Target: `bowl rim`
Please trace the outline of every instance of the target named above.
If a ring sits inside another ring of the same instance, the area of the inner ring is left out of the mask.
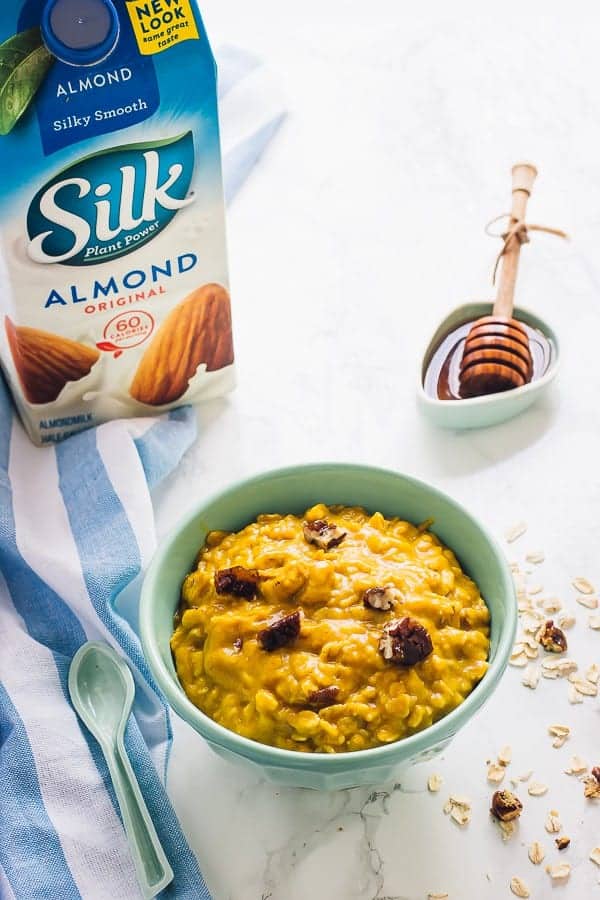
[[[187,512],[171,530],[155,553],[143,581],[139,609],[140,635],[144,654],[154,677],[170,706],[207,741],[256,763],[280,768],[311,769],[318,763],[319,770],[334,773],[361,761],[384,764],[393,762],[401,748],[403,756],[410,757],[452,737],[494,692],[506,668],[515,638],[517,625],[517,609],[515,587],[506,558],[498,542],[480,522],[458,502],[437,487],[405,473],[381,467],[343,462],[313,462],[267,470],[238,480],[228,487],[214,492]],[[174,681],[162,658],[153,628],[153,602],[155,582],[183,531],[199,517],[206,508],[246,487],[259,485],[276,477],[309,473],[328,469],[402,479],[446,502],[480,531],[491,548],[499,564],[503,588],[509,598],[504,626],[499,636],[495,656],[483,678],[458,706],[433,724],[414,734],[381,746],[337,753],[306,752],[275,747],[242,736],[217,723],[190,701],[179,683]]]
[[[538,393],[548,386],[558,375],[561,352],[561,346],[555,330],[548,322],[526,307],[515,306],[513,312],[517,318],[521,315],[527,323],[542,330],[555,346],[555,354],[548,368],[541,377],[524,385],[505,392],[461,399],[451,402],[430,396],[425,390],[423,382],[425,360],[429,354],[436,332],[431,336],[420,356],[417,390],[418,398],[423,406],[451,409],[459,415],[458,409],[470,409],[492,405],[496,406],[510,405],[515,401],[526,400],[529,395]],[[474,300],[453,308],[439,323],[438,330],[456,314],[477,307],[486,306],[493,307],[493,301],[478,301]]]

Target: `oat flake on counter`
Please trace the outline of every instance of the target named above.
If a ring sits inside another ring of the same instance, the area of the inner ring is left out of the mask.
[[[542,862],[545,857],[545,852],[543,847],[538,841],[534,841],[528,848],[528,855],[530,860],[534,865],[538,865]]]
[[[595,594],[595,588],[586,578],[580,577],[576,577],[572,583],[577,591],[583,594]]]
[[[505,538],[508,543],[512,543],[522,536],[527,530],[527,524],[522,521],[517,523],[516,523],[510,527],[505,531]]]
[[[429,776],[427,785],[430,792],[435,793],[439,791],[442,785],[443,781],[442,777],[438,773],[434,773]]]
[[[514,895],[520,898],[530,898],[530,891],[528,887],[524,881],[518,876],[514,876],[510,882],[510,889]]]

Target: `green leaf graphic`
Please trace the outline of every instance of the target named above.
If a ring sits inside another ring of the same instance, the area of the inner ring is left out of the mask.
[[[35,28],[15,35],[0,45],[0,134],[5,135],[9,133],[29,106],[54,60],[42,41],[39,29]]]

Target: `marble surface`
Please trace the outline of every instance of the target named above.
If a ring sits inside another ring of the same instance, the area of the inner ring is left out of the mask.
[[[289,120],[229,212],[229,236],[239,376],[237,391],[200,409],[200,439],[155,499],[159,534],[164,534],[190,505],[234,480],[274,466],[321,459],[360,461],[399,469],[431,481],[466,505],[502,538],[505,527],[523,518],[528,532],[506,550],[511,560],[542,547],[547,560],[529,577],[578,616],[570,635],[570,655],[583,666],[600,660],[600,634],[586,627],[588,612],[576,603],[571,578],[583,574],[600,586],[600,424],[597,340],[600,330],[600,96],[599,13],[593,3],[433,2],[405,6],[391,0],[307,0],[301,5],[269,0],[207,0],[202,8],[215,45],[225,40],[257,52],[278,74],[287,97]],[[216,900],[425,900],[429,891],[446,891],[452,900],[510,898],[510,876],[521,875],[534,897],[579,900],[600,896],[599,871],[587,857],[600,840],[600,801],[584,800],[582,784],[563,773],[573,753],[600,765],[598,699],[570,706],[566,681],[542,681],[534,692],[521,685],[522,670],[510,668],[494,697],[437,762],[412,769],[395,784],[331,794],[278,789],[212,755],[199,737],[176,720],[169,790]],[[490,273],[497,245],[482,232],[485,222],[508,207],[510,165],[530,157],[540,168],[529,219],[564,228],[574,237],[569,243],[539,235],[524,249],[519,301],[553,322],[562,340],[563,360],[559,381],[551,396],[511,423],[472,433],[441,433],[419,416],[414,399],[420,353],[432,330],[451,306],[491,296]],[[526,808],[517,834],[505,844],[487,814],[490,795],[485,763],[507,742],[514,750],[507,778],[530,769],[550,790],[538,799],[519,789]],[[550,807],[558,810],[572,846],[560,856],[573,866],[568,883],[552,886],[543,866],[560,858],[542,823]],[[472,798],[473,820],[462,830],[443,814],[442,805],[453,790]],[[546,729],[553,721],[571,726],[572,736],[562,749],[553,749]],[[547,859],[537,868],[527,859],[527,845],[536,838],[546,847]],[[444,776],[440,794],[428,794],[425,781],[433,770]]]

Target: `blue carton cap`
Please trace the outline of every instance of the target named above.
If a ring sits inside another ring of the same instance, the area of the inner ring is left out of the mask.
[[[76,66],[89,66],[97,64],[110,55],[118,41],[120,28],[119,17],[112,0],[48,0],[42,13],[41,28],[43,39],[49,51],[64,63]]]

